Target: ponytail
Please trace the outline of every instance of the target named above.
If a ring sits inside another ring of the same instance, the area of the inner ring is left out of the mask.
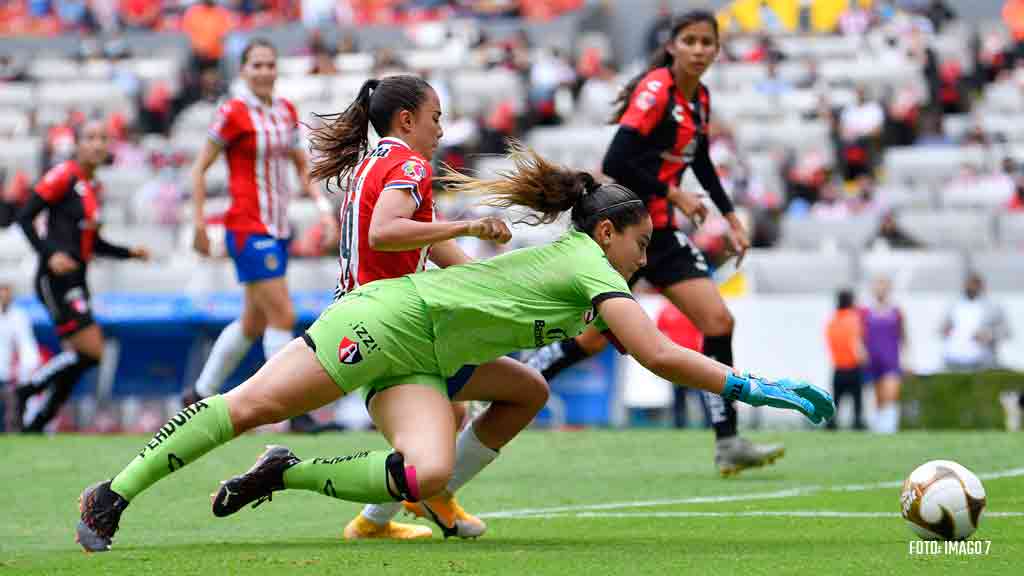
[[[316,181],[327,181],[329,189],[332,181],[340,189],[345,179],[369,151],[369,126],[372,125],[377,134],[383,137],[389,135],[394,115],[403,110],[416,111],[432,88],[421,77],[409,75],[397,75],[379,79],[370,79],[363,84],[354,102],[341,114],[314,115],[325,124],[311,132],[310,138],[313,154],[311,178]]]
[[[548,161],[518,141],[511,141],[509,156],[515,166],[512,170],[499,172],[496,179],[479,179],[449,169],[445,175],[435,179],[450,191],[465,194],[482,194],[488,197],[481,204],[500,208],[525,207],[534,212],[512,222],[536,225],[553,223],[563,213],[571,210],[571,220],[575,228],[589,234],[597,223],[605,219],[611,220],[618,231],[636,222],[648,214],[645,204],[625,187],[615,184],[600,184],[589,172],[572,170]]]
[[[617,124],[625,113],[628,108],[633,93],[645,75],[658,68],[674,66],[674,57],[667,51],[667,44],[657,48],[651,58],[646,69],[634,77],[621,89],[613,103],[616,109],[610,120],[610,124]],[[712,13],[704,10],[692,10],[674,20],[668,43],[674,42],[677,35],[684,29],[691,25],[702,22],[708,23],[712,26],[716,39],[719,39],[718,21]]]
[[[369,144],[368,130],[370,101],[374,90],[379,86],[380,80],[370,79],[363,84],[355,100],[344,112],[332,114],[314,114],[324,125],[313,130],[310,135],[311,148],[313,152],[312,166],[310,177],[315,181],[326,181],[329,189],[332,182],[340,189],[346,177],[367,152]]]

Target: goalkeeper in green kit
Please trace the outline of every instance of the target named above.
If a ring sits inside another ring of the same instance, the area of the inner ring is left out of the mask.
[[[631,297],[626,281],[645,263],[653,226],[644,203],[628,189],[615,184],[599,185],[590,175],[551,164],[532,152],[517,147],[512,154],[516,169],[497,180],[480,180],[454,173],[440,180],[457,192],[485,193],[495,207],[526,207],[536,212],[531,223],[550,222],[570,210],[573,229],[551,244],[508,252],[494,259],[370,283],[349,293],[325,310],[307,332],[269,360],[254,376],[228,393],[203,399],[175,415],[113,480],[92,484],[82,493],[76,539],[88,551],[108,550],[123,511],[142,491],[216,447],[253,428],[306,413],[362,388],[373,398],[371,416],[394,449],[302,460],[283,446],[270,446],[247,472],[222,483],[213,500],[213,515],[224,516],[270,499],[274,490],[303,489],[354,502],[420,501],[445,489],[453,472],[456,435],[445,381],[465,366],[485,363],[508,353],[575,336],[591,323],[652,372],[672,382],[705,390],[754,405],[798,410],[815,424],[833,417],[834,405],[830,394],[812,385],[789,380],[769,381],[743,373],[669,341]],[[501,390],[481,390],[478,400],[502,402]]]

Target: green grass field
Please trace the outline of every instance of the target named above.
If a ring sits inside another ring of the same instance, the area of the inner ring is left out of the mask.
[[[508,446],[499,460],[459,494],[464,506],[487,517],[490,531],[477,541],[442,540],[436,528],[433,541],[348,543],[339,539],[343,526],[360,507],[311,493],[279,493],[272,502],[223,520],[211,516],[208,495],[221,479],[248,468],[265,443],[286,443],[302,457],[344,455],[357,449],[383,447],[382,438],[371,434],[344,434],[313,437],[248,436],[207,456],[137,498],[125,514],[112,552],[84,555],[73,541],[79,491],[89,483],[116,473],[145,440],[139,437],[1,437],[0,504],[4,517],[0,530],[0,575],[13,574],[410,574],[716,574],[947,574],[1018,574],[1024,553],[1024,516],[1001,514],[1024,511],[1024,482],[1020,435],[1001,433],[905,433],[895,437],[819,432],[752,435],[759,440],[785,440],[789,453],[776,466],[720,480],[711,466],[712,444],[709,432],[630,431],[528,432]],[[989,505],[975,538],[992,541],[986,556],[910,556],[908,543],[915,538],[899,517],[899,482],[918,464],[936,458],[955,459],[980,474],[1009,471],[1005,476],[985,480]]]

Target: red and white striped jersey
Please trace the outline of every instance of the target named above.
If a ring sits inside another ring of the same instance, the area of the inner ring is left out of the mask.
[[[225,216],[225,227],[230,231],[264,234],[283,239],[290,234],[287,215],[290,192],[288,185],[288,173],[291,151],[300,146],[297,111],[291,102],[283,98],[274,98],[272,105],[266,105],[255,96],[244,85],[236,91],[237,95],[222,104],[209,131],[209,136],[224,147],[228,164],[231,205]]]
[[[341,274],[337,294],[344,294],[362,285],[376,280],[397,277],[423,270],[430,247],[403,251],[383,252],[371,249],[369,245],[369,229],[373,211],[381,194],[386,191],[411,194],[417,206],[411,219],[424,222],[433,222],[434,212],[431,185],[432,172],[429,163],[400,139],[386,136],[380,140],[376,148],[359,163],[352,174],[342,211],[342,226],[340,242],[340,254]]]

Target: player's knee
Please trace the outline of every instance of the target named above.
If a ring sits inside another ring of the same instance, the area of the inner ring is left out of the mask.
[[[233,391],[225,395],[227,401],[230,415],[235,434],[237,435],[256,427],[285,420],[290,414],[287,406],[275,399],[260,395],[238,394]]]
[[[452,466],[442,462],[431,461],[427,459],[419,460],[411,460],[407,458],[405,462],[406,467],[412,467],[415,471],[415,480],[419,490],[414,493],[419,495],[420,499],[426,499],[434,496],[445,490],[452,475]]]
[[[545,378],[536,370],[530,369],[523,381],[521,389],[523,390],[525,403],[537,413],[546,405],[550,395],[550,388]]]
[[[699,327],[704,334],[711,337],[720,336],[724,336],[733,333],[735,325],[735,321],[734,317],[726,307],[723,306],[709,313],[706,317],[704,327]]]

